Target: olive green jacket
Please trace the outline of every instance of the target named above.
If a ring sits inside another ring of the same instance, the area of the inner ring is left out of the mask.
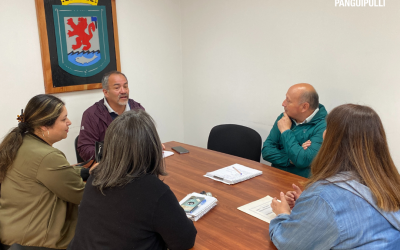
[[[35,246],[62,249],[66,249],[74,234],[77,221],[78,207],[83,195],[84,185],[78,170],[71,166],[66,159],[64,154],[33,135],[26,134],[13,163],[10,167],[1,185],[0,210],[0,238],[2,243],[8,245],[15,243],[27,246]]]

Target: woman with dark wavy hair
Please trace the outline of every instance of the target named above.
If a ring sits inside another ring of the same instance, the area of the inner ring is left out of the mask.
[[[112,122],[106,131],[104,145],[103,158],[88,180],[79,210],[78,223],[75,236],[68,249],[116,249],[120,250],[129,249],[188,249],[193,247],[197,231],[180,206],[178,200],[168,186],[161,181],[158,177],[166,175],[161,143],[152,118],[143,110],[132,110],[123,113]]]
[[[78,206],[83,195],[84,185],[79,170],[70,165],[62,152],[51,145],[67,137],[68,129],[71,123],[67,116],[67,111],[63,102],[55,96],[42,94],[34,97],[28,102],[25,109],[18,118],[19,122],[18,127],[14,128],[3,140],[0,145],[0,178],[1,186],[0,209],[0,241],[6,247],[15,243],[25,246],[43,247],[39,249],[66,249],[74,234],[77,218]]]
[[[281,193],[281,202],[274,200],[271,206],[274,212],[278,215],[270,224],[270,236],[277,249],[399,249],[400,243],[400,176],[390,155],[385,133],[381,120],[374,110],[366,106],[349,104],[334,108],[327,117],[327,127],[325,132],[324,141],[318,154],[311,165],[312,176],[306,185],[305,191],[288,192],[287,196]],[[294,206],[291,212],[288,201]]]

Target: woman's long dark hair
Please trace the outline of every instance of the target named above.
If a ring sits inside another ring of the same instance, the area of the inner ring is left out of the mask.
[[[49,127],[53,126],[55,122],[61,113],[65,104],[58,98],[52,95],[40,94],[30,99],[23,113],[19,119],[19,124],[8,133],[0,144],[0,181],[1,183],[8,169],[12,164],[20,147],[22,144],[24,135],[28,132],[33,133],[38,127],[43,126]]]
[[[98,187],[101,192],[107,188],[125,185],[134,179],[146,174],[157,175],[155,176],[166,175],[163,158],[162,145],[155,127],[154,122],[150,115],[143,110],[132,110],[123,113],[114,120],[107,129],[105,136],[103,158],[94,171],[94,176],[93,185]]]
[[[363,184],[369,187],[371,191],[377,199],[377,205],[384,210],[389,211],[396,211],[400,209],[400,176],[395,166],[390,154],[383,125],[377,113],[371,108],[366,106],[351,104],[346,104],[337,107],[331,111],[327,117],[327,125],[325,138],[318,154],[312,163],[311,168],[312,175],[307,184],[307,187],[316,182],[333,176],[344,171],[352,172],[352,176]]]

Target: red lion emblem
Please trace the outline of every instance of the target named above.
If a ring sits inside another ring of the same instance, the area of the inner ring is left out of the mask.
[[[93,36],[92,31],[95,31],[95,25],[93,22],[89,24],[89,29],[88,27],[89,34],[86,33],[85,30],[88,26],[87,22],[87,18],[79,17],[78,20],[78,24],[76,25],[73,20],[74,19],[70,18],[67,20],[67,24],[74,30],[69,30],[68,32],[68,36],[71,37],[76,35],[78,36],[76,39],[76,44],[71,46],[73,50],[75,50],[79,48],[83,45],[85,45],[82,50],[88,50],[92,47],[90,41]]]

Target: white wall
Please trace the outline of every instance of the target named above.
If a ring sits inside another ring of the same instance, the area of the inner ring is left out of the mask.
[[[330,110],[336,106],[345,103],[355,103],[369,105],[377,111],[384,124],[395,163],[400,167],[400,134],[397,130],[400,126],[400,31],[400,1],[386,0],[386,7],[376,8],[338,8],[334,6],[334,0],[208,0],[185,0],[182,7],[183,11],[182,26],[185,142],[189,144],[206,147],[209,132],[214,125],[226,123],[235,123],[251,127],[258,131],[265,140],[277,116],[283,111],[281,104],[288,88],[295,83],[306,82],[313,84],[319,93],[321,102]]]
[[[265,140],[274,121],[282,110],[281,104],[288,87],[299,82],[308,82],[314,85],[319,92],[321,101],[330,110],[337,105],[348,102],[371,105],[380,115],[385,126],[395,163],[400,166],[400,134],[397,130],[400,125],[399,109],[400,105],[400,69],[400,34],[400,1],[386,0],[386,8],[334,8],[334,0],[162,0],[117,0],[117,11],[122,70],[129,77],[131,96],[144,105],[157,122],[162,141],[174,140],[205,147],[209,132],[214,125],[225,123],[236,123],[255,128]],[[4,136],[9,129],[17,124],[15,117],[34,94],[44,93],[41,59],[34,1],[30,0],[21,5],[15,1],[0,1],[0,72],[2,76],[0,84],[3,93],[0,103],[2,117],[0,125],[0,137]],[[102,97],[101,89],[56,95],[66,101],[72,123],[68,139],[54,145],[65,152],[70,163],[75,162],[73,140],[78,133],[81,116],[84,110]]]
[[[181,45],[181,4],[179,0],[165,0],[161,1],[153,0],[117,0],[117,12],[120,50],[122,70],[128,77],[131,97],[141,103],[157,122],[158,130],[162,141],[183,141],[183,95]],[[0,101],[1,112],[0,137],[3,138],[9,130],[17,125],[16,117],[25,106],[29,99],[37,94],[44,93],[44,88],[35,5],[33,0],[23,1],[24,5],[17,1],[2,1],[0,3],[0,71],[2,77],[0,83],[2,94]],[[101,89],[57,94],[65,102],[72,123],[68,138],[54,145],[65,153],[70,163],[75,163],[76,159],[73,142],[78,133],[82,114],[86,108],[103,97]]]

